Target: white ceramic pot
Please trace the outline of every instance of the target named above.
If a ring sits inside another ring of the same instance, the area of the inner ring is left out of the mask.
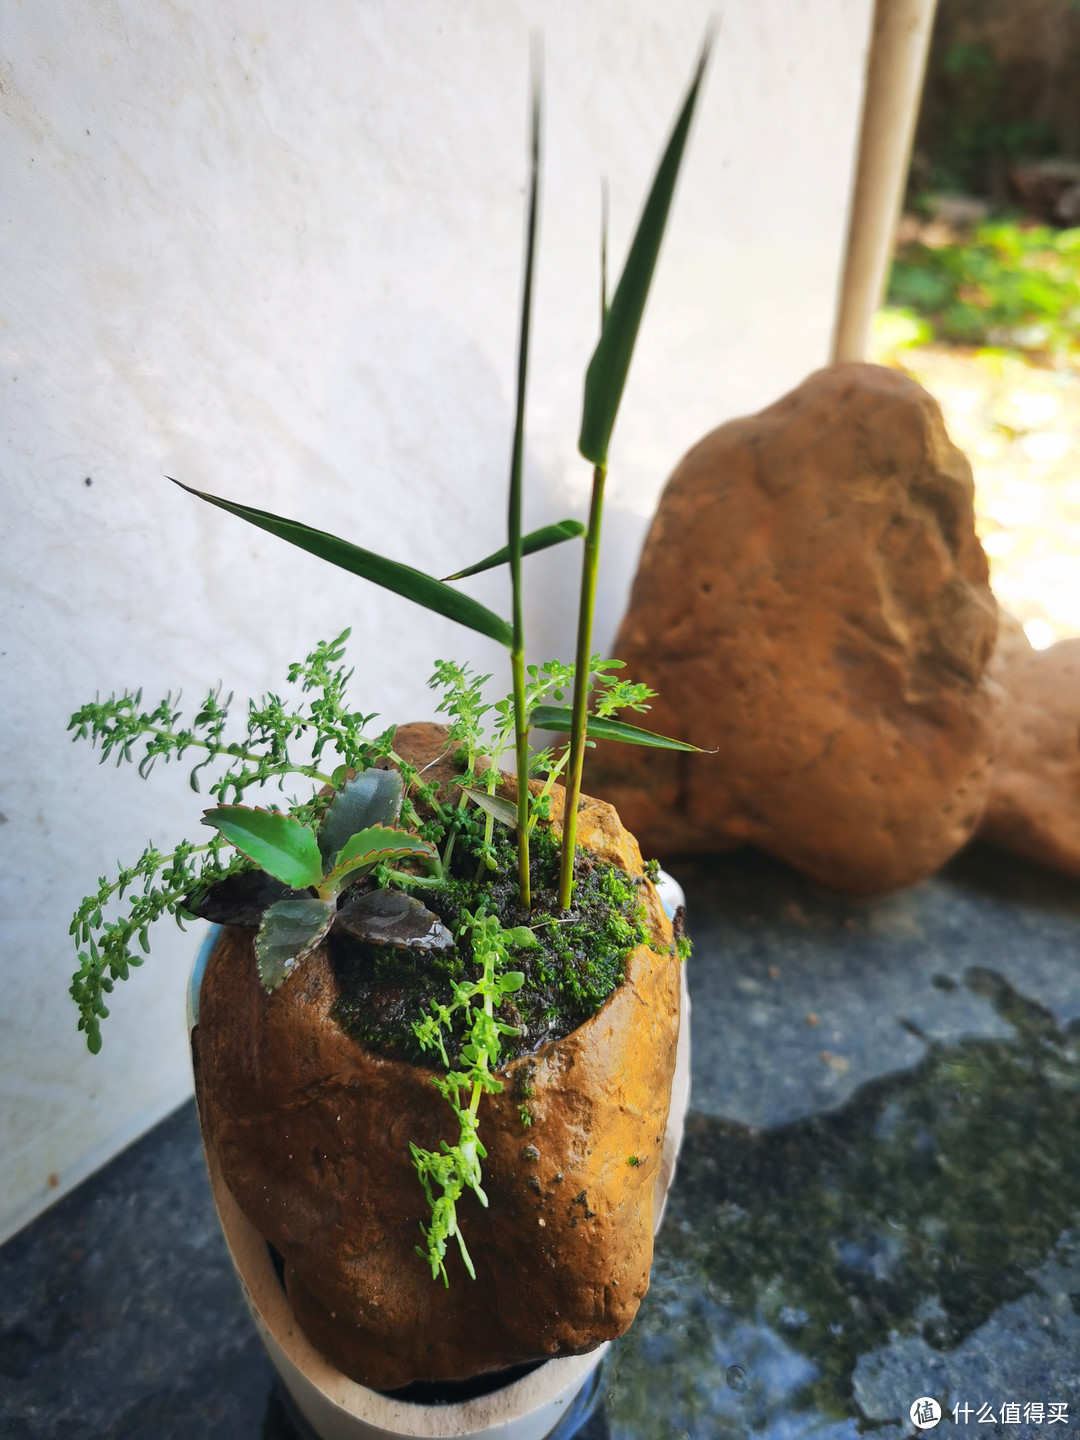
[[[362,1386],[342,1374],[313,1347],[296,1322],[264,1239],[242,1212],[222,1179],[216,1156],[204,1135],[206,1162],[220,1222],[247,1303],[266,1350],[300,1414],[322,1440],[387,1440],[391,1437],[408,1437],[412,1440],[543,1440],[557,1430],[569,1435],[588,1412],[591,1396],[588,1384],[609,1347],[605,1344],[585,1355],[553,1360],[491,1393],[456,1403],[423,1404],[400,1400]],[[682,1141],[690,1088],[690,1008],[684,971],[682,980],[679,1036],[668,1121],[656,1184],[655,1230],[659,1229]],[[188,1032],[198,1023],[198,996],[205,967],[220,929],[214,926],[202,945],[192,972],[188,995]],[[658,888],[669,915],[681,900],[678,884],[663,874]]]

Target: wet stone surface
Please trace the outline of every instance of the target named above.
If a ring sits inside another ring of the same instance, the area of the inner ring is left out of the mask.
[[[1071,881],[977,848],[927,884],[881,901],[852,901],[825,894],[780,865],[747,853],[673,866],[688,895],[695,1084],[685,1146],[658,1247],[651,1289],[633,1331],[614,1347],[600,1374],[599,1404],[581,1440],[679,1440],[683,1437],[913,1435],[908,1409],[917,1396],[934,1396],[945,1412],[937,1434],[1068,1437],[1080,1424],[1080,892]],[[0,1435],[7,1440],[166,1440],[182,1436],[291,1440],[300,1435],[245,1314],[213,1213],[189,1105],[0,1250]]]

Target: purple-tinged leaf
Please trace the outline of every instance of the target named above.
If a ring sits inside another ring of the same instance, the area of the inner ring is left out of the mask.
[[[361,942],[378,946],[388,946],[422,950],[446,950],[454,945],[453,935],[445,925],[416,898],[391,888],[366,892],[349,899],[337,912],[337,926]]]
[[[279,901],[265,912],[254,944],[260,981],[268,992],[276,989],[325,936],[335,917],[335,908],[332,901],[303,896]]]

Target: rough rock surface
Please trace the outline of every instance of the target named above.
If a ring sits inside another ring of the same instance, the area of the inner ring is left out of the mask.
[[[991,670],[1000,688],[995,709],[996,748],[990,797],[978,832],[979,838],[1071,874],[1080,875],[1080,639],[1070,639],[1039,652],[1017,644],[997,653]]]
[[[650,532],[615,649],[631,676],[658,689],[648,727],[717,751],[697,757],[608,744],[598,748],[586,774],[589,787],[609,797],[648,853],[668,855],[754,843],[830,887],[856,894],[888,891],[931,874],[971,836],[986,802],[992,741],[990,697],[983,678],[998,623],[984,555],[974,533],[971,467],[947,437],[936,403],[916,384],[893,370],[850,363],[820,371],[767,410],[716,429],[685,456],[666,486]]]
[[[226,929],[205,973],[194,1045],[200,1113],[230,1189],[249,1218],[285,1257],[287,1288],[298,1319],[311,1340],[346,1374],[375,1388],[390,1389],[418,1380],[459,1378],[525,1361],[586,1351],[627,1329],[647,1288],[652,1254],[653,1191],[665,1128],[679,1023],[679,962],[670,955],[671,931],[652,886],[646,887],[656,952],[642,946],[628,960],[626,980],[595,1016],[572,1034],[508,1065],[502,1094],[485,1096],[480,1109],[487,1211],[468,1193],[459,1204],[462,1227],[478,1276],[470,1282],[452,1245],[449,1290],[434,1281],[416,1249],[427,1207],[410,1159],[409,1141],[432,1150],[453,1137],[453,1117],[430,1083],[430,1070],[371,1054],[331,1019],[337,988],[326,955],[319,950],[271,996],[257,982],[250,930]],[[578,832],[598,853],[641,874],[640,854],[610,806],[586,800]],[[437,758],[446,744],[438,726],[399,729],[395,748],[420,765]],[[425,774],[451,783],[449,756]],[[519,1109],[526,1097],[533,1124],[524,1130]]]

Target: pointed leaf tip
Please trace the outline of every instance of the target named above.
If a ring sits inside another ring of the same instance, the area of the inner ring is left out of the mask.
[[[665,229],[691,123],[711,45],[711,33],[707,35],[687,94],[657,170],[622,272],[586,374],[579,452],[596,466],[606,466],[608,447],[628,374],[630,364]]]
[[[226,500],[198,490],[170,477],[166,477],[185,491],[328,562],[491,638],[508,647],[512,646],[513,632],[509,623],[473,599],[419,570],[353,544],[339,537],[253,507]]]
[[[588,714],[586,732],[588,739],[615,741],[647,747],[698,753],[711,753],[689,743],[663,736],[634,725],[616,719]],[[566,733],[572,730],[572,709],[561,706],[537,706],[533,712],[532,723],[537,728]]]
[[[522,537],[522,556],[532,554],[574,538],[579,538],[586,533],[586,527],[578,520],[566,519],[533,531]],[[505,546],[473,565],[446,577],[444,583],[461,580],[507,563],[511,559],[509,546]]]

